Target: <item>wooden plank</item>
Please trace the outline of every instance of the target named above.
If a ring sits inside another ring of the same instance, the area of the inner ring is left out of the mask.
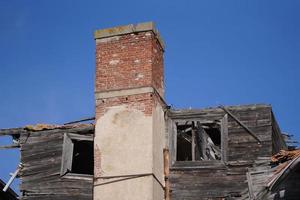
[[[249,170],[246,174],[247,177],[248,187],[250,200],[253,200],[254,199],[253,184],[251,176]]]
[[[228,160],[228,116],[227,114],[222,118],[221,123],[221,146],[222,160],[225,162],[229,161]]]
[[[82,141],[93,141],[93,135],[83,135],[71,133],[67,133],[68,137],[75,140]]]
[[[60,174],[61,170],[64,133],[79,133],[77,131],[83,135],[90,135],[93,131],[93,129],[63,129],[47,130],[35,132],[30,132],[28,139],[26,134],[21,135],[20,141],[22,141],[21,150],[21,161],[24,165],[23,169],[20,172],[20,177],[21,183],[20,188],[24,194],[21,199],[31,200],[44,199],[48,200],[53,199],[57,200],[70,199],[92,200],[92,194],[93,185],[92,178],[84,178],[78,179],[78,175],[75,177],[65,178],[61,178]]]
[[[217,160],[204,160],[202,161],[177,161],[172,165],[171,170],[189,170],[206,169],[210,169],[208,168],[217,169],[226,169],[226,166],[224,162]]]
[[[169,147],[168,145],[170,155],[170,159],[169,166],[170,166],[175,162],[174,158],[176,158],[175,155],[175,148],[174,141],[176,136],[176,132],[174,132],[173,125],[173,121],[169,118],[168,117],[167,124],[167,129],[169,130],[167,130],[169,142]]]
[[[227,116],[230,115],[220,108],[216,109],[194,110],[177,111],[170,116],[171,120],[182,123],[189,121],[201,122],[205,121],[209,123],[215,120],[221,125],[221,144],[223,161],[194,161],[196,162],[188,161],[175,162],[170,169],[170,179],[171,199],[176,200],[187,199],[191,200],[202,199],[214,199],[232,197],[243,195],[247,195],[248,191],[247,178],[247,167],[260,166],[256,169],[260,169],[268,165],[267,157],[271,156],[272,148],[272,140],[271,107],[268,105],[245,106],[227,107],[231,112],[258,137],[262,143],[258,144],[256,139],[242,126],[233,118]],[[252,177],[259,187],[264,181],[260,178],[258,173],[257,177]],[[253,189],[254,194],[259,188],[255,186]],[[222,130],[227,124],[228,130]],[[223,137],[227,133],[227,139]],[[226,114],[227,120],[223,118]],[[226,140],[227,142],[227,151],[226,148]],[[263,178],[267,177],[263,174]]]
[[[74,121],[63,124],[65,125],[75,124],[81,122],[96,120],[95,119],[95,117],[88,117],[90,118],[86,118]]]
[[[190,131],[192,132],[191,145],[192,146],[191,151],[192,157],[192,161],[195,161],[195,155],[196,147],[195,134],[195,130],[193,129]]]
[[[67,172],[71,172],[72,168],[73,154],[74,145],[71,139],[68,135],[69,134],[65,133],[64,138],[63,148],[62,159],[61,175],[65,175]]]
[[[11,144],[13,145],[8,145],[0,146],[0,150],[11,149],[15,148],[19,148],[21,146],[18,144]]]
[[[206,154],[207,144],[207,134],[203,128],[200,122],[198,120],[197,123],[197,127],[196,125],[197,131],[197,136],[198,146],[200,157],[202,157],[203,160],[208,160],[208,158]]]
[[[11,135],[18,135],[28,132],[22,128],[13,128],[11,129],[0,129],[0,136]]]
[[[219,107],[221,108],[228,114],[233,118],[244,128],[248,131],[248,133],[252,135],[254,139],[256,139],[260,145],[261,142],[260,139],[256,136],[254,132],[251,130],[242,122],[234,115],[226,108],[222,106]]]
[[[234,193],[239,194],[247,185],[245,182],[245,175],[233,175],[229,176],[224,173],[224,170],[212,169],[213,168],[204,170],[184,171],[175,171],[171,170],[170,175],[171,191],[171,199],[174,200],[191,199],[189,200],[208,199],[213,199],[217,197],[221,198],[222,197],[224,198],[229,196]]]

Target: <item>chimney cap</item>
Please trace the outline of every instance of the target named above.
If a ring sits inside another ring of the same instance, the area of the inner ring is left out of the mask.
[[[120,26],[109,28],[97,30],[94,33],[94,38],[95,40],[105,38],[122,35],[126,34],[142,32],[151,31],[156,35],[156,37],[160,44],[163,49],[164,49],[164,43],[158,31],[155,27],[155,26],[154,22],[143,22],[143,23],[124,25],[125,26]]]

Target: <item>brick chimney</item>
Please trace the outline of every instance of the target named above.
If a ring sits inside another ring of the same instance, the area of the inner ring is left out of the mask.
[[[96,73],[95,88],[96,110],[95,149],[95,163],[94,200],[121,200],[125,199],[136,200],[156,200],[163,199],[164,194],[163,187],[164,183],[163,176],[163,149],[165,145],[164,96],[164,77],[163,60],[164,44],[157,30],[152,22],[129,25],[100,30],[95,31],[96,51]]]

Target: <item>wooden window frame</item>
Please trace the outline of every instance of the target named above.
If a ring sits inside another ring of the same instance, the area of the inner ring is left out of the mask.
[[[169,119],[168,126],[169,138],[170,160],[170,168],[185,169],[189,169],[189,168],[193,169],[198,168],[222,168],[226,167],[226,165],[228,158],[227,153],[228,155],[228,114],[225,114],[224,116],[220,118],[216,118],[215,120],[220,120],[221,122],[221,131],[220,129],[221,135],[221,160],[217,160],[187,161],[177,161],[177,128],[176,123],[179,122],[193,121],[195,122],[200,121],[200,123],[204,123],[205,121],[202,117],[201,118],[186,118],[186,117],[182,119],[178,118],[174,119]]]
[[[63,178],[76,179],[80,179],[89,180],[93,179],[93,175],[88,174],[84,174],[72,173],[71,170],[72,170],[73,156],[74,144],[72,141],[72,140],[81,141],[92,141],[93,143],[93,135],[83,135],[72,133],[65,133],[64,136],[63,144],[62,159],[60,175]]]

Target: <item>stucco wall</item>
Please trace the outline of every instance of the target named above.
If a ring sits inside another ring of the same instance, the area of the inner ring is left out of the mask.
[[[153,199],[158,200],[163,199],[163,160],[164,136],[163,132],[164,128],[162,107],[158,106],[160,99],[159,95],[164,96],[164,78],[163,59],[164,45],[153,23],[149,22],[135,25],[129,25],[99,30],[95,31],[96,49],[96,75],[95,82],[96,116],[95,147],[94,155],[95,173],[94,199],[108,200],[128,199],[132,200],[137,199],[141,200],[148,199]]]
[[[164,112],[162,106],[158,103],[155,108],[154,110],[153,108],[153,172],[161,184],[159,184],[156,180],[154,187],[154,194],[157,196],[153,199],[161,199],[163,198],[159,198],[159,194],[164,193],[163,189],[161,185],[164,185],[164,165],[163,150],[166,146],[165,141],[165,125]]]
[[[141,177],[141,178],[125,180],[108,184],[94,187],[94,200],[157,200],[152,198],[153,194],[153,177],[149,176],[145,177]]]
[[[163,184],[163,159],[162,155],[163,143],[163,135],[161,131],[165,129],[161,123],[162,117],[160,113],[162,108],[157,107],[154,116],[147,116],[142,111],[131,108],[130,109],[125,105],[109,107],[106,112],[97,120],[95,136],[95,149],[98,149],[101,161],[97,163],[101,166],[95,166],[101,169],[100,173],[95,182],[94,193],[94,199],[98,200],[121,200],[128,199],[132,200],[139,199],[152,199],[154,200],[163,199],[163,190],[159,183],[150,175],[132,178],[132,175],[155,174]]]

